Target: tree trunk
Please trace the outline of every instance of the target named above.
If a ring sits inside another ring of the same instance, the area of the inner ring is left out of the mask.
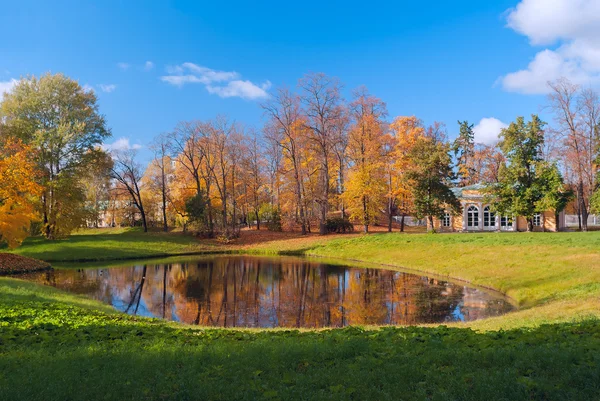
[[[404,212],[401,216],[400,227],[400,232],[404,232],[405,224],[405,215]]]
[[[363,212],[364,230],[363,228],[364,233],[368,233],[368,220],[369,220],[367,204],[367,200],[366,196],[363,196]]]
[[[533,218],[529,218],[527,221],[527,232],[532,232],[533,230]]]
[[[256,227],[257,225],[257,231],[260,231],[260,224],[259,213],[257,208],[255,208],[255,214],[257,223]]]
[[[433,219],[433,217],[434,216],[430,215],[428,217],[429,224],[429,228],[428,231],[435,231]]]
[[[578,193],[579,207],[581,215],[581,230],[584,231],[588,231],[588,227],[587,223],[588,217],[588,213],[587,206],[585,202],[584,193],[584,186],[583,181],[580,181],[578,185]]]

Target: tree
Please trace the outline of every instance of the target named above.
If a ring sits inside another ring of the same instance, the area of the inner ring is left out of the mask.
[[[299,83],[302,93],[301,99],[304,106],[305,122],[309,139],[315,148],[319,163],[318,178],[318,196],[316,200],[319,205],[319,231],[322,236],[327,233],[326,222],[329,205],[331,181],[331,166],[334,149],[340,124],[344,124],[344,111],[340,93],[341,85],[337,79],[329,77],[321,73],[306,75]]]
[[[42,188],[36,181],[39,172],[34,161],[36,156],[35,152],[30,146],[24,145],[19,141],[0,137],[0,242],[5,242],[11,248],[19,245],[28,235],[31,222],[36,219],[35,209],[36,199],[42,192]]]
[[[302,236],[308,232],[308,224],[305,201],[304,190],[304,182],[302,174],[302,153],[306,139],[303,119],[300,112],[299,98],[286,89],[281,87],[269,102],[263,104],[262,107],[270,121],[265,128],[265,136],[272,145],[280,148],[283,154],[284,163],[288,163],[291,176],[292,174],[293,190],[294,194],[300,222]]]
[[[524,216],[528,222],[528,232],[533,230],[533,216],[542,208],[547,206],[560,190],[556,173],[553,167],[543,160],[542,151],[544,140],[544,133],[543,128],[545,124],[537,115],[532,115],[532,120],[526,123],[523,117],[519,117],[500,133],[501,141],[499,145],[507,162],[500,169],[498,183],[489,186],[488,190],[495,200],[495,209],[502,214]]]
[[[389,177],[388,179],[390,195],[394,200],[397,211],[400,215],[400,231],[404,232],[404,225],[405,217],[415,212],[413,195],[411,185],[408,179],[407,174],[413,166],[412,165],[413,161],[410,156],[417,141],[425,136],[425,130],[421,121],[415,116],[395,118],[390,127],[393,137],[393,145],[394,147],[390,156]]]
[[[109,193],[111,184],[110,179],[110,172],[113,164],[111,156],[105,153],[99,155],[97,162],[90,166],[86,173],[85,177],[82,181],[85,189],[86,206],[88,217],[88,223],[91,223],[94,227],[98,227],[100,216],[108,210],[110,195]]]
[[[380,213],[380,208],[386,194],[385,159],[385,143],[388,142],[388,137],[384,131],[383,120],[387,113],[385,105],[381,100],[369,94],[366,88],[362,87],[355,91],[354,95],[355,99],[350,106],[351,114],[354,121],[348,136],[348,156],[351,161],[351,165],[345,191],[342,197],[351,209],[351,215],[358,217],[364,228],[364,233],[368,232],[369,225],[374,223]]]
[[[458,185],[462,187],[476,183],[476,172],[473,165],[473,161],[475,154],[474,134],[473,129],[473,124],[469,124],[467,120],[458,122],[460,129],[459,134],[453,143],[452,148],[456,160],[457,174],[459,180]]]
[[[555,220],[557,224],[557,230],[559,229],[558,224],[558,214],[565,209],[568,203],[573,198],[574,194],[572,190],[565,188],[563,178],[556,164],[543,161],[536,166],[536,172],[537,176],[536,183],[541,188],[537,188],[541,195],[540,199],[535,204],[536,210],[544,219],[544,212],[548,210],[553,210],[555,214]],[[545,221],[542,221],[542,229],[545,230]]]
[[[548,97],[551,109],[555,115],[555,126],[549,131],[561,140],[564,150],[560,153],[566,168],[572,171],[575,181],[577,200],[577,208],[581,216],[580,226],[583,231],[587,231],[587,222],[590,209],[589,201],[595,186],[595,161],[598,142],[598,135],[596,127],[600,124],[600,103],[597,93],[589,89],[583,90],[577,85],[573,84],[565,78],[549,83],[551,91]]]
[[[252,204],[252,208],[256,222],[256,229],[260,231],[260,219],[261,195],[261,190],[264,184],[264,171],[266,162],[261,153],[261,146],[255,133],[252,137],[247,139],[247,151],[246,156],[244,159],[244,168],[246,172],[247,179],[245,181],[250,191],[249,197]]]
[[[440,125],[434,125],[427,130],[425,135],[417,138],[408,155],[410,162],[406,174],[414,202],[416,216],[420,218],[427,217],[429,222],[429,229],[433,230],[433,217],[441,218],[448,208],[456,214],[460,213],[461,205],[449,186],[453,178],[452,163],[449,144],[443,141],[444,136]]]
[[[160,135],[155,138],[151,148],[154,152],[154,157],[149,168],[148,174],[144,174],[148,177],[149,186],[151,190],[160,194],[161,206],[161,212],[163,220],[163,231],[168,232],[167,206],[167,202],[169,195],[169,189],[168,180],[172,177],[173,171],[172,159],[169,154],[169,146],[168,137],[164,135]]]
[[[38,168],[41,172],[39,182],[43,188],[40,207],[43,218],[43,234],[50,239],[66,235],[85,222],[85,193],[80,177],[85,176],[85,172],[103,156],[100,146],[110,134],[103,116],[99,114],[96,97],[93,91],[87,91],[76,82],[61,74],[47,74],[38,79],[34,77],[20,80],[10,93],[6,94],[0,106],[0,119],[4,120],[3,134],[20,139],[25,144],[36,150]]]
[[[120,187],[120,190],[126,192],[134,206],[140,214],[144,232],[147,232],[148,228],[147,225],[146,212],[144,208],[140,183],[142,178],[142,167],[135,159],[137,152],[132,149],[130,150],[114,152],[113,156],[114,164],[111,170],[111,176],[117,183]]]

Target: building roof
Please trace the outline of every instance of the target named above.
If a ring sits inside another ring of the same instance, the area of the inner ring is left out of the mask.
[[[485,187],[485,185],[480,183],[476,183],[478,184],[475,184],[463,187],[457,187],[451,188],[451,190],[455,195],[458,198],[479,198],[483,196],[481,193],[477,194],[478,195],[470,194],[465,194],[464,191],[482,191]]]

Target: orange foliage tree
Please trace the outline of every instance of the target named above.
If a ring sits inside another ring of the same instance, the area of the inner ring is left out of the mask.
[[[24,145],[19,141],[6,141],[0,148],[0,241],[7,243],[9,247],[18,246],[28,235],[31,222],[36,219],[35,206],[37,197],[41,194],[42,188],[35,181],[38,175],[31,147]]]

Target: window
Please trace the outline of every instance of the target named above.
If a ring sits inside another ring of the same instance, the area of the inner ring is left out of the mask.
[[[442,226],[445,227],[450,227],[451,225],[451,217],[449,213],[445,213],[442,220]]]
[[[478,228],[479,222],[479,210],[477,206],[473,205],[472,205],[468,207],[467,212],[467,228]]]
[[[483,215],[483,219],[484,227],[489,228],[491,227],[495,227],[496,223],[495,221],[496,217],[494,212],[490,210],[490,206],[486,206],[484,209]]]
[[[541,215],[540,213],[536,213],[533,217],[533,225],[538,227],[541,226]]]
[[[508,229],[512,228],[513,224],[513,220],[512,217],[506,216],[502,216],[500,220],[501,224],[500,224],[502,228]]]

